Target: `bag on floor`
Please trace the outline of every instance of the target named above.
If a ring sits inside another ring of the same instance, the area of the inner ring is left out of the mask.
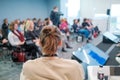
[[[25,62],[26,60],[25,56],[25,52],[20,51],[22,52],[13,51],[11,55],[13,62]]]

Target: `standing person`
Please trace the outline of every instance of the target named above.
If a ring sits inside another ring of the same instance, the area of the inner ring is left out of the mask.
[[[84,80],[84,74],[83,70],[82,65],[75,61],[76,60],[71,60],[60,58],[57,56],[57,53],[58,47],[59,49],[62,44],[61,36],[60,32],[58,28],[52,25],[48,25],[50,26],[45,26],[42,30],[40,34],[40,45],[42,49],[42,57],[41,57],[37,59],[28,61],[25,63],[24,63],[20,78],[20,80]]]
[[[51,12],[50,17],[50,18],[53,23],[53,25],[57,25],[55,26],[59,27],[60,21],[60,16],[62,15],[64,15],[59,12],[58,11],[58,7],[56,5]]]

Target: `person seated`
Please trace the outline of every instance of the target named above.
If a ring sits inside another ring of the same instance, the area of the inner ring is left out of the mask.
[[[1,29],[0,30],[0,47],[7,47],[9,50],[10,46],[9,48],[9,43],[7,39],[3,37]]]
[[[43,21],[40,19],[38,19],[37,24],[36,30],[37,34],[41,34],[40,33],[43,27]]]
[[[89,24],[89,19],[85,18],[83,20],[82,27],[85,31],[85,33],[89,33],[90,34],[86,36],[87,40],[87,42],[90,42],[88,41],[92,39],[93,26],[91,26],[90,22]]]
[[[68,42],[67,38],[65,34],[61,32],[62,40],[63,41],[62,46],[62,52],[66,52],[68,51],[64,48],[72,49],[72,48],[68,43]]]
[[[98,26],[94,26],[92,22],[92,19],[88,19],[87,22],[89,25],[90,27],[91,25],[91,30],[92,34],[94,37],[95,38],[100,34],[100,30],[99,30]]]
[[[76,34],[84,36],[88,39],[89,38],[90,32],[86,29],[82,27],[81,27],[79,23],[80,23],[80,20],[78,19],[74,19],[72,27],[74,29],[74,33],[78,33]]]
[[[59,29],[55,26],[51,25],[52,26],[45,26],[42,30],[40,34],[40,39],[39,43],[42,50],[42,57],[38,58],[34,60],[30,60],[24,63],[23,66],[20,76],[20,80],[84,80],[84,73],[82,65],[77,62],[78,61],[66,59],[60,58],[58,56],[57,50],[61,47],[62,43],[61,34]]]
[[[44,26],[49,25],[53,25],[53,24],[50,18],[48,17],[49,18],[45,18],[44,22]]]
[[[26,26],[26,30],[25,35],[26,41],[29,40],[30,40],[34,43],[30,44],[25,44],[28,45],[28,48],[33,47],[35,49],[31,51],[33,52],[32,53],[35,58],[39,57],[37,55],[42,56],[41,55],[41,52],[38,46],[37,45],[39,41],[39,37],[38,33],[34,30],[35,28],[34,29],[34,24],[32,20],[28,20],[30,21],[27,21]],[[36,54],[35,53],[36,51]],[[38,53],[39,54],[37,54],[37,53]]]
[[[70,32],[69,31],[68,24],[67,20],[63,18],[63,20],[62,18],[59,26],[59,29],[64,33],[66,34],[68,42],[69,40]]]
[[[12,47],[13,46],[19,46],[24,45],[25,41],[25,39],[23,35],[18,29],[18,24],[16,22],[12,22],[9,27],[10,29],[10,31],[8,35],[8,39]]]

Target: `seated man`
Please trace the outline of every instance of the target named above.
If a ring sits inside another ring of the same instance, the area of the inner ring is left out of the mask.
[[[82,25],[83,26],[78,26],[78,24],[79,20],[75,19],[73,23],[74,23],[72,26],[73,30],[74,28],[74,33],[76,33],[80,35],[80,34],[85,36],[87,38],[87,42],[89,42],[90,36],[91,38],[90,31],[84,27],[89,26],[85,24],[84,26]]]

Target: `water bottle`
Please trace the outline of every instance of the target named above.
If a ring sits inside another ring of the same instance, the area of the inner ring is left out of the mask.
[[[77,42],[81,42],[82,38],[83,37],[79,36],[77,38]]]

